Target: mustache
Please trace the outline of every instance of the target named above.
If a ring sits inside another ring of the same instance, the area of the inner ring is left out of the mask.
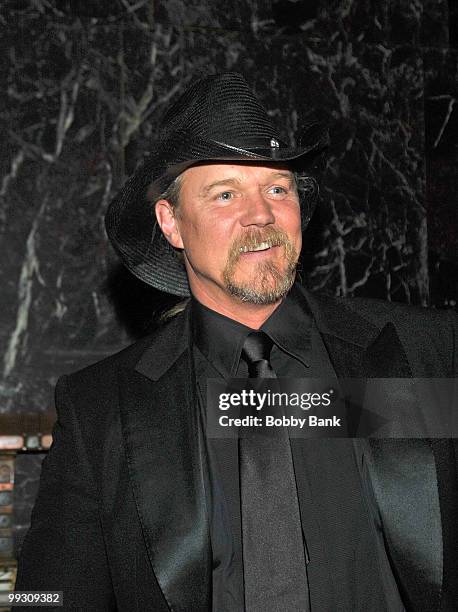
[[[228,256],[229,260],[234,261],[238,259],[241,256],[243,249],[251,250],[266,242],[273,246],[291,245],[291,241],[285,231],[277,227],[267,227],[262,229],[254,228],[249,229],[233,241],[230,247]]]

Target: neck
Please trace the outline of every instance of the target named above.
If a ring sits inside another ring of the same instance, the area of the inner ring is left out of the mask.
[[[204,306],[255,330],[259,329],[281,303],[281,299],[274,304],[262,305],[247,303],[221,292],[221,295],[215,295],[199,284],[189,282],[193,296]]]

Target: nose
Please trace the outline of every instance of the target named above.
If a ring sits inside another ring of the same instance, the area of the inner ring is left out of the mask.
[[[271,202],[259,192],[252,192],[244,198],[242,213],[240,218],[240,222],[243,227],[254,225],[261,227],[275,223],[275,217]]]

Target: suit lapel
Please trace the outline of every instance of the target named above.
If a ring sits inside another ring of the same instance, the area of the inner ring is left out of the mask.
[[[200,428],[195,403],[192,364],[189,347],[189,319],[186,311],[161,331],[151,347],[145,352],[134,370],[126,369],[120,372],[120,399],[122,426],[130,477],[149,557],[156,577],[170,609],[182,611],[206,609],[210,607],[211,572],[211,557],[208,522],[205,502]]]
[[[303,289],[306,300],[311,310],[336,372],[340,378],[400,377],[413,375],[403,346],[392,323],[388,323],[381,327],[361,316],[350,307],[346,300],[314,295]]]
[[[355,440],[357,460],[361,471],[368,470],[374,494],[380,514],[391,560],[404,598],[411,604],[412,608],[421,612],[438,608],[442,585],[442,567],[443,551],[441,518],[436,467],[433,453],[427,439],[379,439]],[[358,405],[367,405],[367,398],[374,389],[373,385],[378,383],[369,379],[392,378],[408,379],[412,376],[412,370],[404,348],[392,323],[387,323],[381,328],[368,321],[352,310],[342,300],[337,304],[335,299],[312,296],[306,292],[306,297],[339,378],[368,378],[368,384],[360,386],[355,399]],[[394,408],[400,396],[410,397],[414,406],[410,384],[407,379],[402,387],[387,400],[387,409]]]
[[[368,450],[361,461],[367,464],[389,552],[404,598],[414,610],[421,612],[438,609],[442,586],[443,550],[441,516],[437,486],[437,477],[434,457],[427,439],[369,439]]]
[[[419,417],[421,413],[410,380],[412,373],[407,357],[393,324],[389,323],[365,351],[362,362],[364,374],[369,380],[366,390],[366,402],[377,397],[386,415],[396,417],[395,411],[402,411],[402,418],[398,418],[391,432],[393,438],[367,440],[369,452],[365,455],[388,546],[405,598],[416,611],[425,612],[439,608],[442,585],[443,563],[443,543],[441,515],[435,459],[428,439],[420,438],[400,439],[403,426],[407,425],[409,436],[414,431],[421,435],[417,428],[422,426]],[[370,378],[400,378],[392,384]]]

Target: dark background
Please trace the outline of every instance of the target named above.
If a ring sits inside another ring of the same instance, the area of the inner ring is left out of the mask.
[[[171,301],[137,281],[119,266],[104,234],[103,216],[111,197],[153,144],[160,117],[170,100],[201,74],[230,70],[243,73],[287,138],[292,141],[296,127],[314,109],[330,123],[332,142],[322,182],[320,206],[305,237],[302,279],[310,288],[342,295],[358,295],[443,308],[457,305],[458,235],[455,198],[457,183],[457,14],[447,0],[319,0],[233,0],[229,3],[206,0],[58,0],[3,1],[0,10],[1,79],[0,98],[0,233],[3,247],[0,262],[1,310],[0,414],[53,410],[53,387],[59,375],[86,365],[120,349],[155,325],[157,314]],[[27,512],[34,494],[25,490],[39,473],[39,455],[19,461],[17,509]]]

